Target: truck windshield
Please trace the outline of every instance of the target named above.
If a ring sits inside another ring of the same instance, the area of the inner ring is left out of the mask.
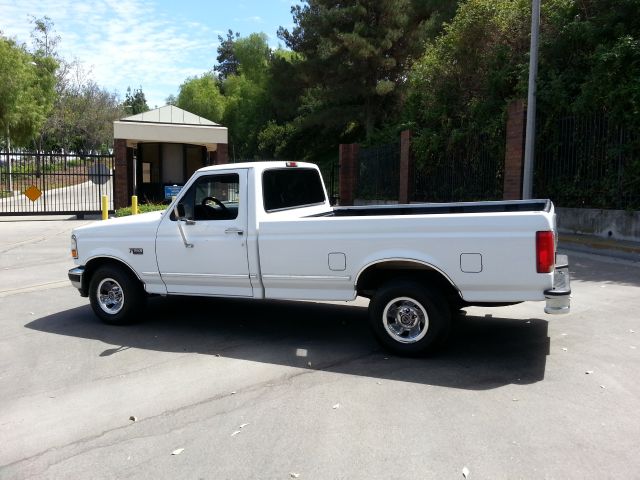
[[[325,195],[321,178],[317,170],[305,168],[297,168],[274,169],[270,169],[263,172],[263,191],[264,207],[265,211],[270,212],[285,209],[321,204],[325,202]]]

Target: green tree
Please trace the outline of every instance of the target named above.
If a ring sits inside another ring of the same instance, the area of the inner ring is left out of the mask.
[[[465,143],[470,135],[483,135],[486,142],[492,142],[497,149],[494,155],[502,155],[506,106],[510,98],[519,97],[525,92],[528,68],[527,54],[529,45],[530,5],[528,0],[517,0],[509,2],[498,0],[469,0],[461,4],[452,22],[446,26],[442,34],[428,46],[424,54],[415,65],[410,76],[411,85],[406,118],[408,123],[416,126],[418,135],[417,142],[420,159],[435,157],[442,160],[445,151],[460,143]]]
[[[240,38],[240,33],[235,33],[229,28],[226,39],[219,35],[217,36],[220,43],[217,49],[217,64],[214,68],[214,71],[217,72],[220,79],[224,80],[230,75],[238,73],[238,66],[239,62],[234,50],[235,41]]]
[[[89,78],[81,65],[77,63],[69,64],[63,63],[65,70],[65,75],[58,80],[58,95],[53,109],[41,131],[41,144],[49,150],[62,150],[81,152],[98,151],[113,145],[113,121],[122,117],[124,112],[117,95],[102,88]]]
[[[454,18],[414,66],[410,76],[411,84],[406,121],[416,126],[418,135],[417,144],[423,158],[441,153],[452,144],[472,133],[485,135],[486,140],[503,146],[506,105],[514,98],[526,98],[530,23],[530,1],[468,0],[461,4]],[[542,3],[541,40],[537,92],[539,118],[553,119],[571,112],[588,113],[605,110],[612,115],[612,120],[640,127],[640,18],[637,14],[638,0],[588,0],[577,2],[566,0],[546,0]],[[556,126],[549,121],[538,130],[538,136],[544,138],[548,129]]]
[[[165,102],[166,105],[177,105],[177,98],[175,95],[171,94],[170,95],[166,97]]]
[[[278,34],[292,50],[303,55],[302,74],[308,81],[308,87],[302,99],[305,124],[330,128],[341,136],[350,139],[365,137],[371,139],[375,130],[396,115],[402,103],[407,72],[415,56],[421,53],[427,34],[434,30],[432,17],[438,12],[437,8],[441,1],[425,7],[424,2],[414,2],[410,0],[391,0],[383,2],[375,0],[351,0],[344,2],[333,0],[308,0],[305,5],[291,7],[295,26],[292,31],[281,28]]]
[[[30,54],[23,45],[19,45],[14,41],[0,36],[0,126],[7,148],[11,142],[17,146],[25,146],[32,141],[45,120],[51,108],[55,94],[54,86],[57,63],[53,58]]]
[[[546,29],[541,37],[541,46],[538,95],[540,107],[549,117],[574,112],[585,113],[603,109],[620,122],[640,128],[640,19],[637,0],[586,0],[579,2],[569,2],[556,0],[545,6]]]
[[[50,17],[46,16],[39,18],[31,16],[31,22],[34,26],[31,35],[34,50],[33,54],[43,57],[50,57],[57,58],[57,53],[56,49],[61,39],[59,35],[54,32],[54,24]]]
[[[190,112],[208,119],[215,122],[220,123],[223,117],[225,106],[225,100],[220,91],[218,81],[212,73],[208,73],[201,76],[187,79],[180,87],[179,93],[175,101],[175,105]]]
[[[271,59],[271,51],[267,43],[267,38],[265,34],[254,33],[247,37],[239,38],[233,42],[233,53],[237,61],[237,73],[228,75],[223,81],[221,90],[225,98],[225,107],[223,122],[229,129],[231,156],[236,159],[243,159],[260,157],[258,134],[271,118],[268,91],[269,67]]]
[[[128,87],[126,92],[125,99],[123,106],[124,110],[127,115],[134,115],[148,111],[149,111],[144,92],[142,90],[142,86],[132,92],[130,87]]]

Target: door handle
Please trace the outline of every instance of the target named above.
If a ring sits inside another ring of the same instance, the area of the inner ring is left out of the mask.
[[[226,235],[227,234],[238,234],[236,235],[241,236],[245,233],[244,232],[242,229],[236,228],[229,228],[225,230]]]

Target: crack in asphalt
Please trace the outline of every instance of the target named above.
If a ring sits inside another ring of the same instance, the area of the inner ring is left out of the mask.
[[[221,393],[194,403],[165,411],[137,422],[139,424],[161,418],[169,418],[179,413],[190,409],[233,397],[239,398],[240,395],[258,392],[265,387],[276,387],[284,385],[294,379],[307,375],[323,372],[327,369],[351,363],[372,356],[380,351],[376,349],[366,353],[341,359],[331,362],[319,363],[317,367],[306,369],[255,384],[239,390],[235,394],[229,393]],[[131,427],[131,423],[102,431],[98,434],[87,436],[66,444],[52,447],[25,458],[0,466],[3,470],[8,468],[15,467],[21,464],[32,463],[49,454],[75,446],[99,440],[109,434]],[[36,476],[61,463],[88,452],[97,449],[107,448],[114,445],[117,441],[103,445],[89,446],[76,453],[59,459],[45,466],[42,470],[25,478]],[[216,413],[212,418],[227,414],[244,407],[249,400],[248,398],[245,402],[230,409]],[[201,419],[180,424],[180,428],[200,423]],[[154,437],[159,434],[143,435],[129,438],[126,440]],[[165,434],[177,429],[171,428]],[[267,390],[260,394],[265,396]]]
[[[10,289],[0,290],[0,298],[19,294],[23,293],[27,293],[40,290],[46,290],[50,289],[68,287],[69,285],[69,280],[61,280],[59,281],[47,282],[45,283]]]

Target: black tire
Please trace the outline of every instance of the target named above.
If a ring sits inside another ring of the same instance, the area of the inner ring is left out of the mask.
[[[89,295],[91,305],[94,312],[103,322],[115,325],[122,325],[131,323],[137,320],[146,300],[146,294],[140,282],[126,268],[115,265],[105,265],[97,269],[90,280]]]
[[[369,321],[376,338],[387,349],[396,354],[404,356],[416,356],[428,354],[434,351],[443,344],[450,330],[451,316],[449,307],[443,296],[438,290],[410,280],[400,280],[387,283],[377,290],[369,306]]]

